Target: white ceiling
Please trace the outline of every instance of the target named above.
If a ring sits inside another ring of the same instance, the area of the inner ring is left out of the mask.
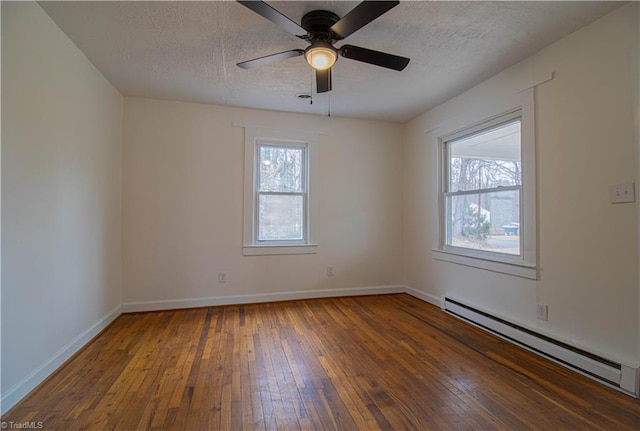
[[[46,2],[39,3],[49,15],[115,87],[124,95],[328,115],[374,119],[405,122],[494,75],[618,7],[625,2],[570,1],[566,2],[447,2],[413,1],[404,2],[335,46],[351,44],[412,58],[405,71],[399,72],[341,58],[333,68],[333,92],[313,96],[313,105],[295,95],[310,92],[314,75],[302,56],[256,69],[244,70],[235,66],[238,62],[295,48],[305,48],[307,44],[234,1],[184,2]],[[296,22],[308,11],[319,9],[331,10],[341,17],[359,3],[349,1],[269,2],[269,4]]]

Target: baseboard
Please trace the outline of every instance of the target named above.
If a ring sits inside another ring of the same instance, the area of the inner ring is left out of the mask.
[[[118,306],[100,319],[88,329],[58,351],[51,358],[22,380],[2,394],[0,411],[3,415],[40,384],[104,329],[121,314],[121,306]]]
[[[263,294],[241,295],[199,298],[157,301],[130,302],[122,304],[122,313],[128,313],[202,307],[283,301],[333,297],[356,296],[402,293],[406,292],[406,287],[402,285],[392,285],[388,286],[381,286],[335,289],[324,289],[304,291],[280,292]]]
[[[440,308],[444,308],[444,303],[442,298],[428,293],[423,292],[408,286],[405,286],[405,293],[406,293],[419,299],[436,306]]]

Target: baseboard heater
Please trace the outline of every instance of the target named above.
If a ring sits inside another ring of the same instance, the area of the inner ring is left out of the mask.
[[[457,317],[535,353],[561,364],[593,379],[633,396],[638,397],[638,369],[629,367],[623,365],[551,338],[494,316],[454,299],[446,297],[444,301],[444,310]]]

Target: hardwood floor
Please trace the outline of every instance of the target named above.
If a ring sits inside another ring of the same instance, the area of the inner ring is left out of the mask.
[[[451,317],[435,307],[404,294],[362,297],[323,299],[132,314],[123,315],[63,367],[1,419],[7,423],[41,422],[44,430],[273,430],[277,429],[414,430],[640,430],[640,401],[619,393],[482,332]]]

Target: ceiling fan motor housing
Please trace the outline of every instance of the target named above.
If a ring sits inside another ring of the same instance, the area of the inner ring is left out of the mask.
[[[319,42],[325,42],[330,44],[334,41],[342,39],[329,29],[341,18],[336,14],[330,11],[322,10],[316,10],[307,13],[302,17],[301,26],[309,33],[306,37],[310,43]]]

